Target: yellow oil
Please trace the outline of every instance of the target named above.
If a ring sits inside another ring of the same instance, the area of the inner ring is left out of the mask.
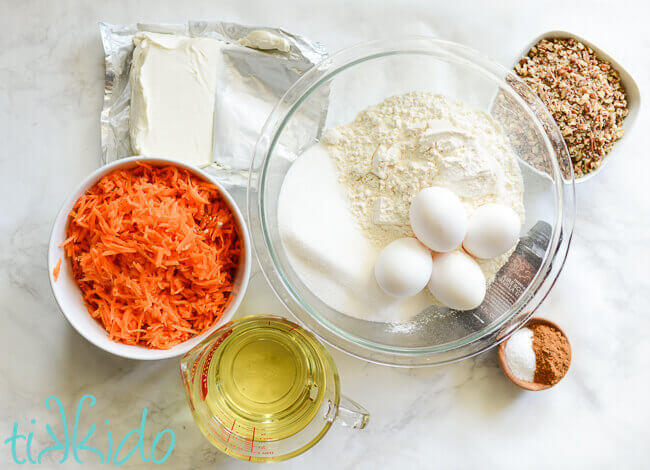
[[[310,423],[320,408],[326,385],[326,364],[321,360],[322,347],[312,338],[284,323],[271,321],[243,330],[234,330],[219,346],[210,358],[205,379],[207,392],[204,399],[211,416],[238,438],[260,442],[284,439],[297,433]]]

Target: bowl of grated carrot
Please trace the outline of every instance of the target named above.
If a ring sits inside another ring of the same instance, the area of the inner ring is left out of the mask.
[[[81,183],[62,207],[54,223],[48,250],[49,277],[54,296],[64,316],[81,335],[98,347],[119,356],[146,361],[181,356],[233,317],[245,293],[251,268],[251,249],[244,219],[231,196],[210,176],[192,166],[164,158],[131,157],[114,162],[95,171]]]

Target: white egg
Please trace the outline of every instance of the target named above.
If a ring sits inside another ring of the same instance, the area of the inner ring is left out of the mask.
[[[441,302],[448,307],[459,310],[470,310],[479,306],[485,297],[486,287],[486,280],[482,271],[476,261],[465,253],[459,250],[436,255],[433,261],[432,274],[428,286],[431,293]]]
[[[467,226],[467,216],[463,205],[458,197],[450,190],[439,187],[430,187],[422,190],[413,198],[410,208],[410,222],[414,233],[419,240],[431,249],[438,252],[449,252],[460,246],[466,234]]]
[[[430,279],[432,267],[432,259],[431,252],[414,238],[403,238],[394,241],[382,249],[375,264],[375,275],[380,288],[388,294],[394,297],[403,298],[413,296],[422,290]]]
[[[489,203],[480,207],[470,216],[467,233],[463,243],[465,250],[475,257],[485,259],[500,256],[512,248],[518,241],[521,227],[519,215],[511,208],[505,205]]]

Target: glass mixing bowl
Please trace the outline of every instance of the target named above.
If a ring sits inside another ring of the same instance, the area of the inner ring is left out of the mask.
[[[275,292],[297,320],[331,345],[360,358],[387,365],[414,367],[446,363],[470,357],[498,344],[528,319],[550,291],[562,268],[570,245],[575,213],[573,169],[562,136],[549,113],[533,92],[513,73],[474,50],[454,43],[419,37],[410,37],[397,40],[371,42],[348,48],[330,57],[301,77],[276,106],[265,125],[257,145],[251,169],[248,196],[248,216],[254,247],[264,273]],[[488,113],[501,124],[519,160],[525,187],[524,199],[526,219],[516,251],[491,285],[481,306],[473,311],[463,312],[432,306],[407,323],[384,323],[365,321],[342,314],[326,305],[307,288],[293,269],[280,237],[277,213],[279,195],[285,175],[295,159],[318,140],[323,129],[352,121],[360,111],[389,97],[411,91],[423,91],[446,95]]]

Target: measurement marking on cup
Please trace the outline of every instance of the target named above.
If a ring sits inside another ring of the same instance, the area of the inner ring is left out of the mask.
[[[251,442],[251,451],[250,449],[251,454],[253,453],[254,442],[255,436],[255,427],[253,427],[253,432]],[[248,460],[251,461],[253,455],[250,455]]]
[[[233,422],[233,423],[230,429],[231,431],[231,432],[228,436],[226,443],[228,443],[232,434],[236,421],[236,418]]]

